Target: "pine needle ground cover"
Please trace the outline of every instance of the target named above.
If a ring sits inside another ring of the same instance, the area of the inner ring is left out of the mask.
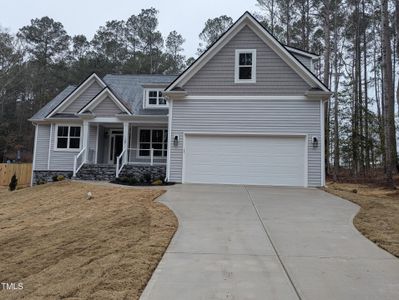
[[[399,258],[399,190],[392,190],[373,184],[334,183],[327,183],[325,190],[328,192],[355,203],[360,206],[360,210],[353,220],[355,227],[365,236],[379,246]]]
[[[103,186],[73,182],[59,182],[11,192],[6,189],[0,189],[0,281],[8,283],[23,283],[23,290],[7,290],[0,287],[0,299],[138,299],[141,293],[166,249],[177,227],[177,220],[172,211],[162,204],[154,200],[165,191]],[[92,195],[91,199],[86,195],[89,191]]]

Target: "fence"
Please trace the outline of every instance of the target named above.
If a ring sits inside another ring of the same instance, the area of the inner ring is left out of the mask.
[[[18,186],[26,186],[30,185],[31,181],[32,169],[32,164],[7,164],[3,163],[5,164],[0,164],[0,186],[8,186],[12,177],[15,173],[18,180]]]

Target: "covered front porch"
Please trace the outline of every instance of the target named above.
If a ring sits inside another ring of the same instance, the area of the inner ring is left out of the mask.
[[[74,158],[73,177],[77,175],[79,171],[85,164],[107,166],[115,169],[115,177],[119,177],[120,173],[124,167],[134,165],[140,167],[163,166],[166,168],[168,145],[168,133],[167,120],[164,116],[163,119],[150,118],[152,120],[125,120],[121,122],[114,119],[101,119],[97,118],[83,121],[82,149]]]

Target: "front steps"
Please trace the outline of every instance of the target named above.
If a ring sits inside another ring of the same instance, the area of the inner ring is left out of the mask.
[[[102,181],[110,181],[115,179],[116,173],[116,167],[115,165],[103,164],[84,164],[81,168],[76,174],[76,178],[81,180]]]

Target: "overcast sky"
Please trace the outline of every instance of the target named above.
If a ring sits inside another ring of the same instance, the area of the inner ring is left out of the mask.
[[[202,0],[198,1],[182,0],[88,0],[15,0],[10,1],[0,0],[0,26],[8,29],[14,34],[23,26],[29,24],[31,19],[44,16],[48,16],[62,23],[69,35],[85,34],[90,40],[100,25],[104,25],[108,19],[126,20],[130,15],[139,13],[142,8],[154,7],[159,10],[159,29],[165,38],[170,31],[175,30],[187,40],[184,46],[186,56],[195,56],[199,41],[198,36],[208,18],[213,18],[225,14],[232,17],[234,21],[247,10],[251,12],[257,9],[255,0]]]

